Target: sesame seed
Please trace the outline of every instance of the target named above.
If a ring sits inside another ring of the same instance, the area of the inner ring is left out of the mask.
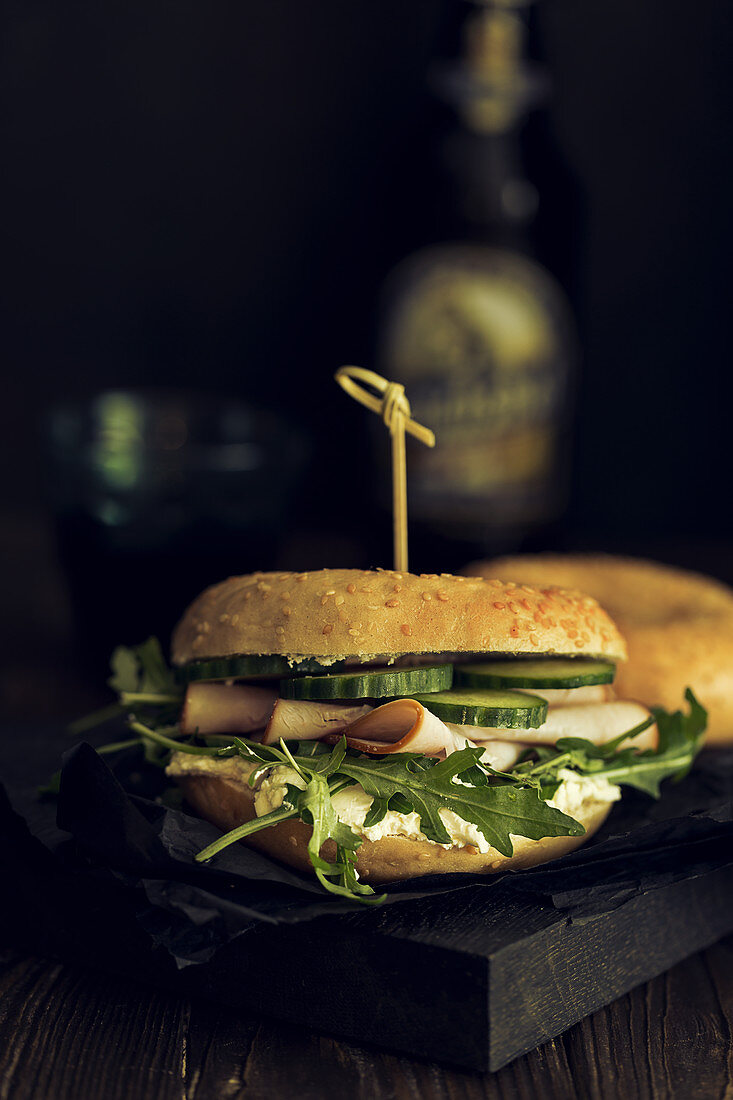
[[[292,613],[292,609],[290,607],[287,607],[283,608],[283,613],[284,615],[289,617]]]
[[[326,590],[325,595],[326,596],[331,596],[335,595],[335,590],[333,589],[329,589],[331,590]]]
[[[324,606],[328,603],[328,597],[329,596],[325,595],[321,597],[321,605]]]
[[[393,576],[395,580],[401,581],[403,579],[403,575],[401,573],[393,572],[392,575]]]
[[[431,593],[427,592],[423,592],[422,595],[423,600],[428,601],[432,599]]]
[[[345,597],[338,595],[340,596],[336,596],[335,601],[334,601],[336,606],[338,606],[342,605],[345,601]]]
[[[348,621],[347,620],[347,616],[346,612],[342,609],[340,609],[338,613],[338,617],[339,621],[344,622]]]
[[[286,573],[280,575],[279,579],[281,582],[285,581],[289,579],[290,574]]]
[[[353,594],[356,592],[356,588],[355,584],[351,583],[347,585],[347,589],[346,589],[349,594]]]
[[[283,635],[285,632],[285,630],[283,626],[278,626],[277,628],[276,626],[276,631],[279,635]]]
[[[329,635],[333,630],[333,625],[328,623],[324,625],[322,633],[325,635]]]
[[[393,608],[399,606],[399,601],[393,598],[386,601],[384,606],[388,608]]]
[[[439,601],[443,602],[447,602],[449,600],[449,596],[442,590],[437,592],[436,597]]]
[[[510,601],[508,605],[509,610],[514,614],[518,614],[518,612],[516,604]]]
[[[395,584],[393,587],[393,591],[397,593],[398,593],[402,590],[402,586],[399,584]]]
[[[542,622],[542,618],[541,614],[539,610],[536,610],[533,617],[535,622],[540,623]]]
[[[505,587],[509,590],[513,590],[513,589],[517,588],[517,586],[516,582],[507,582]]]
[[[252,591],[248,590],[247,592],[246,590],[244,597],[247,601],[251,599],[252,595]]]
[[[545,613],[549,610],[549,604],[545,601],[541,601],[538,606],[540,612]]]
[[[296,577],[296,581],[298,582],[302,582],[306,580],[307,578],[307,574],[301,574]]]
[[[284,592],[283,594],[282,592],[280,597],[283,601],[287,601],[291,598],[289,592]]]
[[[493,579],[486,582],[492,587],[498,587],[500,588],[504,586],[501,581],[497,579]]]
[[[229,617],[228,613],[224,612],[219,617],[219,622],[221,623],[225,623],[229,618]]]
[[[576,639],[574,644],[576,648],[582,648],[584,643],[583,643],[582,639],[578,638],[579,639]]]
[[[523,591],[533,594],[534,594],[535,589],[531,586],[527,585],[522,585],[521,587]]]
[[[506,608],[506,604],[502,602],[494,602],[493,607],[498,610],[503,610]]]
[[[531,610],[531,606],[528,600],[523,598],[520,602],[520,606],[522,606],[526,611],[530,611]]]
[[[357,637],[358,637],[360,633],[358,630],[351,628],[348,632],[350,636]]]
[[[232,625],[236,625],[238,623],[239,619],[239,615],[235,613],[232,617],[231,619]]]
[[[412,634],[412,627],[408,624],[402,624],[400,628],[403,635],[408,636]]]
[[[443,578],[448,578],[452,576],[450,573],[441,573],[440,577],[441,576]]]
[[[530,634],[529,638],[530,642],[533,646],[538,646],[539,642],[538,637],[534,634]]]

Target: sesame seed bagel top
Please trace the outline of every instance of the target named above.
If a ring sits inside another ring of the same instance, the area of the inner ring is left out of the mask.
[[[230,578],[205,590],[190,606],[172,635],[172,661],[179,666],[193,660],[242,654],[276,654],[296,661],[305,657],[324,658],[324,663],[355,656],[361,661],[426,653],[474,653],[594,656],[625,660],[626,644],[612,621],[596,600],[575,590],[525,585],[492,579],[431,574],[416,575],[384,570],[325,569],[306,573],[262,573]]]

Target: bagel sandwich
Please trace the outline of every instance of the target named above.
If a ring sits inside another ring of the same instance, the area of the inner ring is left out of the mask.
[[[650,560],[603,554],[541,554],[513,556],[475,563],[466,570],[472,575],[514,579],[542,587],[551,584],[581,588],[597,598],[613,617],[627,640],[628,660],[618,667],[617,691],[650,705],[674,708],[688,684],[699,696],[708,711],[707,744],[733,743],[733,590],[717,579]]]
[[[531,866],[560,856],[583,843],[600,827],[625,784],[658,796],[661,779],[686,772],[700,741],[705,714],[690,694],[690,715],[653,713],[639,702],[615,697],[615,666],[626,658],[625,640],[596,599],[574,590],[480,578],[324,568],[310,573],[261,573],[231,578],[204,591],[188,608],[172,636],[172,660],[185,693],[167,771],[195,811],[225,834],[197,856],[204,861],[239,839],[293,867],[315,874],[329,892],[375,902],[374,885],[435,873],[460,872],[488,873]]]

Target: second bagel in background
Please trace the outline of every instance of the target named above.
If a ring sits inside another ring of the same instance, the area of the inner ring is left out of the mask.
[[[598,600],[617,623],[628,643],[628,661],[618,666],[616,685],[621,696],[676,710],[685,687],[690,686],[709,710],[708,743],[733,743],[733,590],[713,578],[648,560],[600,554],[543,554],[508,556],[470,564],[465,570],[465,574],[538,585],[556,585],[579,589]]]

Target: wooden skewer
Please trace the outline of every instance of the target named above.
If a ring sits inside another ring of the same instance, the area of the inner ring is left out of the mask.
[[[408,572],[406,461],[405,432],[409,433],[427,446],[434,447],[436,438],[433,432],[412,419],[409,402],[405,394],[404,386],[387,380],[375,372],[355,366],[343,366],[336,372],[335,379],[347,394],[372,411],[380,415],[390,432],[392,444],[393,545],[394,549],[394,568],[399,571]]]

